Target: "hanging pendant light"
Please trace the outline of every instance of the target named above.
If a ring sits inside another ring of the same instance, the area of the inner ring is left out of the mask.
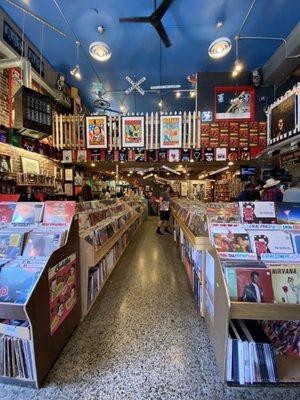
[[[78,41],[75,42],[76,46],[76,53],[77,63],[75,67],[70,70],[70,74],[76,78],[77,80],[81,80],[82,78],[81,71],[80,73],[79,60],[79,50],[80,42]]]

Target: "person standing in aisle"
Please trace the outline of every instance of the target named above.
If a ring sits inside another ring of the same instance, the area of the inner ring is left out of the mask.
[[[164,225],[164,232],[167,233],[171,234],[171,233],[168,229],[167,225],[170,218],[170,186],[166,186],[165,190],[160,194],[159,201],[159,210],[160,218],[156,232],[157,234],[162,235],[164,234],[161,230],[161,229]]]
[[[240,202],[247,201],[254,201],[254,187],[253,183],[249,182],[250,183],[246,183],[244,187],[244,190],[242,190],[238,198],[239,203]]]
[[[293,185],[294,186],[289,189],[286,190],[283,195],[283,201],[286,202],[295,202],[300,203],[300,177],[295,177],[292,182]]]
[[[107,187],[105,193],[105,198],[108,199],[112,196],[111,195],[110,192],[109,187]]]
[[[275,180],[272,178],[268,179],[267,179],[266,183],[263,187],[264,189],[262,193],[261,200],[264,201],[277,202],[281,202],[283,198],[283,194],[282,192],[277,186],[280,182],[280,180]]]

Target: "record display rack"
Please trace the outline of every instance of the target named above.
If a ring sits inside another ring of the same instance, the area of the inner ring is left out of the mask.
[[[235,302],[230,300],[228,289],[219,257],[215,249],[211,249],[205,251],[205,257],[210,259],[210,261],[206,260],[206,264],[212,268],[214,284],[213,291],[213,300],[212,308],[208,306],[206,299],[206,290],[203,291],[204,295],[203,301],[204,307],[204,317],[214,349],[216,358],[223,379],[226,384],[226,368],[227,350],[228,328],[230,319],[277,320],[288,321],[299,320],[300,312],[300,305],[294,304],[290,304]],[[296,356],[292,356],[276,355],[276,364],[278,372],[278,382],[267,385],[293,384],[300,385],[300,357]],[[234,384],[236,387],[241,385]]]
[[[171,207],[171,212],[173,219],[177,224],[185,238],[190,244],[194,249],[201,251],[202,257],[202,267],[200,279],[201,291],[201,297],[199,307],[200,313],[202,317],[204,312],[203,296],[205,284],[204,280],[206,267],[205,260],[206,262],[205,253],[205,249],[212,249],[208,236],[202,236],[196,237],[182,220]],[[185,267],[187,275],[188,276],[190,285],[195,296],[195,287],[193,283],[193,268],[190,261],[185,260],[187,255],[183,256],[184,246],[181,242],[180,234],[176,239],[177,244],[179,248],[181,259]],[[200,274],[197,272],[198,278]]]
[[[7,303],[3,302],[0,303],[0,319],[21,320],[28,321],[30,329],[30,341],[29,346],[32,362],[33,380],[0,376],[0,383],[20,385],[25,386],[39,388],[43,382],[75,328],[79,325],[81,312],[79,253],[79,240],[78,217],[74,216],[70,225],[66,241],[64,245],[52,253],[42,271],[36,283],[27,300],[24,304]],[[76,288],[76,302],[65,317],[60,323],[56,330],[51,331],[50,320],[50,271],[57,270],[59,266],[71,259],[74,263]]]
[[[84,238],[80,237],[80,254],[81,276],[81,295],[82,319],[86,316],[94,304],[107,280],[109,276],[108,275],[105,281],[104,281],[100,290],[89,306],[88,303],[88,279],[89,269],[99,263],[102,258],[112,249],[117,242],[136,221],[139,221],[139,225],[141,224],[144,211],[144,209],[132,218],[123,226],[98,249],[95,249],[94,246],[87,242]],[[114,264],[112,270],[114,269],[120,259],[126,248],[129,242],[124,248],[120,255]]]

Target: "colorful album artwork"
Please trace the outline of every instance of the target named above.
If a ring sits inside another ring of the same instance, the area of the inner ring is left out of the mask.
[[[40,203],[32,202],[21,202],[16,204],[16,206],[12,221],[14,223],[30,224],[37,223],[41,222],[42,218],[42,214],[44,209],[44,204]]]
[[[45,209],[43,222],[47,224],[61,224],[70,223],[76,210],[76,203],[72,201],[65,201],[61,202],[53,201],[46,201],[45,204]]]
[[[228,267],[225,271],[231,300],[247,302],[270,303],[274,302],[274,297],[271,278],[271,273],[270,269],[264,268],[234,268]]]
[[[22,233],[9,232],[2,230],[0,230],[0,258],[11,259],[16,257],[21,254],[24,236]]]
[[[300,224],[300,203],[295,203],[284,202],[280,203],[276,203],[276,205],[277,219],[279,224]]]
[[[160,148],[181,148],[182,144],[182,117],[179,115],[172,116],[160,116]]]
[[[291,233],[293,243],[294,251],[295,254],[300,254],[300,233]]]
[[[127,148],[134,147],[144,147],[144,116],[133,116],[131,117],[122,117],[122,146]]]
[[[179,149],[173,149],[168,151],[168,161],[171,162],[179,162],[180,160],[180,154]]]
[[[7,224],[11,222],[12,220],[12,219],[16,205],[16,203],[2,202],[0,204],[0,225],[3,224]]]
[[[294,304],[300,304],[300,265],[292,266],[294,265],[287,265],[285,266],[277,266],[271,268],[272,274],[272,282],[274,293],[275,301],[279,303]]]
[[[87,148],[107,148],[107,117],[105,116],[90,116],[86,117],[86,128],[87,144]]]
[[[23,257],[48,257],[57,249],[61,246],[63,236],[62,232],[58,233],[40,232],[30,232],[27,238],[23,253]]]
[[[74,307],[77,301],[76,274],[76,254],[74,253],[49,269],[48,273],[49,289],[50,327],[50,334],[52,335],[57,331],[59,327],[68,316]]]
[[[250,240],[252,245],[253,250],[256,251],[257,255],[260,256],[265,253],[282,254],[294,254],[291,236],[289,233],[282,231],[277,230],[269,231],[265,231],[261,230],[259,231],[249,231]]]
[[[250,224],[272,224],[277,222],[275,211],[275,207],[273,202],[239,202],[240,212],[243,223]]]

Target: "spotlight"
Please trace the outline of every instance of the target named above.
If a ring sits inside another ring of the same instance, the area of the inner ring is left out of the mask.
[[[216,28],[219,29],[223,27],[223,22],[222,21],[218,21],[216,24]]]
[[[182,92],[178,91],[176,93],[176,98],[180,98],[181,97],[181,93]]]
[[[91,166],[94,167],[95,167],[95,163],[92,163]]]
[[[76,78],[77,80],[81,80],[82,77],[81,74],[80,70],[79,65],[76,65],[71,71],[70,69],[70,74]]]
[[[101,25],[99,27],[98,25],[97,31],[100,33],[98,34],[103,34],[104,32],[104,27],[105,26]]]
[[[242,63],[238,60],[236,60],[234,64],[234,70],[238,72],[238,73],[242,71],[244,67]]]
[[[197,95],[196,94],[195,91],[190,91],[190,97],[193,98]]]
[[[159,107],[162,108],[163,104],[162,100],[160,100],[158,104]]]
[[[234,164],[234,162],[230,161],[228,163],[229,166],[233,166]]]
[[[235,70],[233,70],[232,73],[232,77],[235,78],[238,74],[239,73]]]
[[[120,106],[120,111],[123,113],[125,111],[125,107],[123,103],[121,103]]]

